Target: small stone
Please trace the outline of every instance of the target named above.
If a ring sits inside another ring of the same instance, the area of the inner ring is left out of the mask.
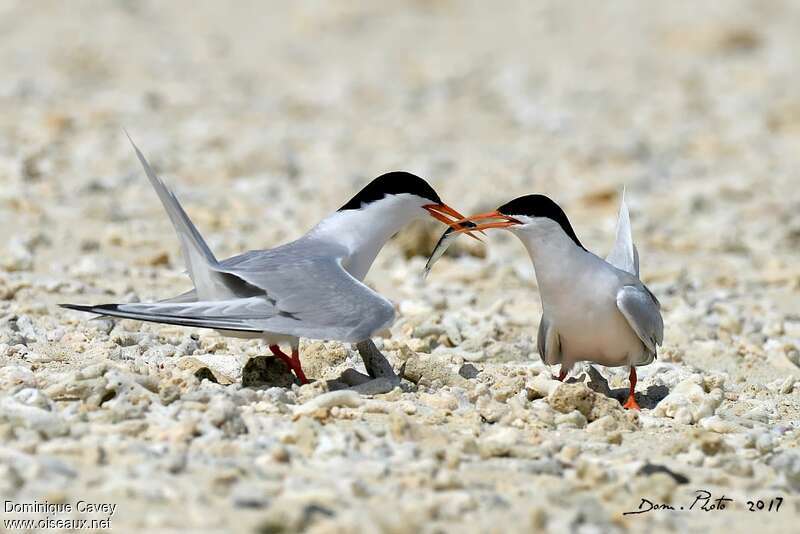
[[[781,384],[779,388],[779,392],[783,394],[790,394],[794,390],[796,381],[795,377],[791,376],[787,376]]]
[[[775,446],[775,441],[772,435],[767,433],[763,433],[756,438],[755,448],[763,454],[771,452]]]
[[[169,265],[169,254],[163,251],[151,256],[146,260],[146,264],[152,266],[164,266]]]
[[[15,365],[7,365],[9,366],[0,367],[0,390],[4,391],[8,391],[18,387],[25,386],[30,387],[35,385],[35,377],[33,372],[26,367]]]
[[[355,408],[361,406],[364,401],[357,392],[350,390],[340,390],[322,394],[301,405],[295,407],[294,412],[295,416],[320,415],[327,412],[330,408],[337,407],[348,407]]]
[[[727,446],[723,440],[718,434],[710,433],[703,433],[699,441],[700,448],[705,455],[710,456],[716,455],[721,452],[727,450]]]
[[[280,463],[288,463],[290,460],[290,454],[288,448],[283,445],[277,445],[271,449],[270,454],[273,461]]]
[[[440,380],[443,384],[453,386],[466,387],[467,384],[466,379],[453,371],[449,363],[436,355],[420,355],[409,349],[406,349],[407,352],[401,352],[401,359],[404,359],[405,364],[403,368],[403,377],[415,384],[427,386],[431,385],[435,380]]]
[[[466,363],[459,368],[458,374],[466,379],[473,379],[477,378],[479,371],[475,366],[470,363]]]
[[[586,426],[587,420],[585,416],[578,410],[574,410],[566,414],[561,414],[555,417],[555,423],[557,427],[567,427],[582,428]]]
[[[501,403],[487,397],[480,397],[476,403],[476,407],[482,418],[484,420],[489,423],[495,423],[500,421],[506,414],[510,413],[511,409],[507,404]]]
[[[399,381],[384,377],[379,377],[352,387],[353,390],[362,395],[366,395],[370,396],[383,394],[391,392],[396,387],[399,385]]]
[[[569,413],[575,410],[581,413],[584,417],[588,417],[594,403],[594,397],[595,393],[588,388],[585,384],[581,383],[572,384],[562,383],[547,398],[548,403],[557,411],[563,413]]]
[[[784,484],[789,488],[795,491],[800,491],[800,454],[793,452],[783,452],[770,461],[770,465],[780,474]]]
[[[513,447],[520,441],[520,434],[518,430],[511,427],[499,427],[501,428],[493,429],[480,439],[478,443],[478,448],[480,453],[483,458],[509,456]]]
[[[207,380],[214,383],[218,383],[217,379],[210,369],[207,367],[200,367],[194,372],[194,376],[198,378],[201,382],[203,380]]]
[[[715,388],[708,392],[702,387],[703,379],[696,374],[678,384],[653,410],[653,415],[670,417],[682,423],[687,424],[695,423],[706,417],[712,416],[723,400],[723,389]]]
[[[249,359],[242,371],[242,386],[252,388],[265,388],[276,387],[289,388],[298,381],[288,367],[283,361],[275,357],[260,356]]]
[[[53,437],[65,435],[69,433],[69,426],[66,422],[58,413],[32,405],[28,405],[12,397],[0,398],[0,421],[6,420],[13,424],[36,431],[47,437]]]
[[[740,431],[741,427],[716,415],[705,418],[700,421],[700,426],[713,432],[726,434]]]
[[[565,445],[561,450],[559,454],[560,459],[564,462],[568,463],[572,463],[580,454],[581,450],[579,446],[571,445]]]
[[[586,431],[590,433],[601,434],[605,434],[617,430],[618,426],[617,420],[612,415],[606,415],[588,424],[586,427]]]
[[[596,462],[580,459],[575,468],[575,473],[578,478],[579,479],[594,486],[599,486],[605,483],[609,480],[609,474],[603,466]]]
[[[181,394],[180,389],[176,385],[168,384],[160,388],[159,393],[159,397],[163,404],[167,405],[179,399]]]

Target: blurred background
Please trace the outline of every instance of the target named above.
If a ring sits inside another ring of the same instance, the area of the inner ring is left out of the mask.
[[[246,358],[264,352],[257,342],[221,341],[211,332],[94,320],[56,308],[55,303],[162,299],[189,288],[173,230],[123,134],[124,127],[177,194],[218,258],[295,239],[383,171],[406,169],[427,178],[445,201],[464,213],[484,212],[524,193],[546,193],[564,207],[584,245],[604,257],[611,246],[621,190],[626,187],[644,280],[663,303],[667,339],[658,364],[644,370],[640,391],[669,375],[722,382],[716,373],[728,373],[723,424],[751,409],[749,425],[791,449],[796,431],[800,324],[800,2],[790,0],[668,1],[541,1],[221,2],[133,0],[1,1],[0,6],[0,352],[0,385],[10,393],[25,380],[47,392],[32,397],[63,425],[61,441],[42,438],[22,422],[0,425],[0,440],[9,443],[0,466],[0,493],[23,499],[113,498],[124,505],[115,527],[225,527],[261,524],[260,509],[276,495],[271,511],[322,516],[317,501],[359,519],[371,494],[374,515],[402,522],[397,532],[414,531],[410,516],[428,524],[481,517],[493,528],[505,522],[509,498],[537,525],[546,519],[620,526],[620,512],[652,488],[648,477],[621,491],[631,476],[631,458],[649,461],[655,447],[665,462],[693,445],[680,467],[695,480],[724,485],[733,478],[748,488],[772,484],[771,448],[737,430],[741,443],[714,461],[729,471],[715,475],[697,427],[662,418],[613,447],[617,469],[595,475],[594,464],[577,474],[530,483],[537,464],[497,463],[465,453],[469,468],[458,471],[458,457],[430,496],[443,441],[475,451],[474,436],[489,428],[473,405],[448,428],[422,414],[436,412],[437,389],[405,397],[433,443],[421,443],[412,462],[411,443],[386,439],[387,416],[353,434],[343,420],[327,426],[289,419],[291,411],[260,413],[255,391],[223,386],[187,381],[175,392],[185,346],[239,374]],[[417,276],[443,227],[429,222],[403,231],[381,254],[366,281],[401,304],[391,342],[423,353],[432,349],[417,327],[463,313],[484,316],[463,335],[482,359],[483,380],[508,380],[537,361],[534,338],[541,311],[530,261],[517,241],[500,231],[488,236],[488,248],[461,241],[423,283]],[[113,403],[90,392],[76,400],[71,391],[89,361],[167,397],[142,404],[133,385]],[[334,355],[341,370],[348,351],[316,344],[303,363],[319,378]],[[561,427],[542,438],[535,423],[524,451],[559,451]],[[607,461],[609,443],[592,440],[597,466]],[[219,421],[241,421],[240,411],[252,429],[219,430]],[[406,515],[384,513],[403,496]],[[570,465],[580,449],[570,444],[562,455]],[[543,487],[562,510],[550,514]],[[627,370],[620,369],[615,387],[627,387]],[[603,513],[597,499],[619,496]],[[384,465],[354,480],[349,472]],[[706,516],[718,526],[735,516]],[[318,433],[322,447],[302,449]],[[31,351],[14,348],[29,335]],[[296,434],[297,446],[277,441]]]
[[[561,202],[590,248],[608,249],[620,188],[627,186],[645,272],[655,276],[661,256],[680,254],[685,269],[751,277],[770,269],[778,277],[798,256],[800,217],[797,171],[800,158],[800,75],[796,67],[800,4],[791,1],[667,2],[613,1],[589,6],[584,2],[463,2],[442,0],[405,2],[163,2],[147,1],[7,2],[0,4],[0,24],[5,43],[0,52],[0,223],[6,230],[3,262],[8,270],[56,270],[82,261],[161,261],[180,267],[170,228],[122,133],[125,127],[178,194],[219,257],[276,243],[298,235],[342,203],[371,178],[389,169],[406,169],[427,177],[445,200],[464,212],[493,207],[510,198],[537,190]]]

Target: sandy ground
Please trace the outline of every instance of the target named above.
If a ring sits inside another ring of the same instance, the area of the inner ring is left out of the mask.
[[[532,2],[286,3],[98,2],[3,2],[0,6],[0,339],[0,494],[7,519],[108,519],[114,531],[377,532],[490,532],[793,531],[800,508],[800,352],[800,71],[797,66],[800,5],[796,2]],[[59,302],[96,303],[164,298],[189,288],[173,231],[122,133],[125,126],[181,199],[219,258],[288,241],[337,208],[372,177],[398,167],[427,177],[445,200],[463,212],[490,209],[521,193],[544,192],[563,204],[584,244],[602,256],[610,249],[620,189],[627,187],[644,280],[664,304],[665,343],[657,362],[640,370],[640,415],[623,411],[616,399],[627,385],[625,369],[599,369],[612,391],[587,368],[577,369],[570,385],[554,382],[536,354],[535,335],[541,309],[532,268],[522,247],[511,235],[491,234],[488,249],[461,243],[423,283],[418,275],[441,226],[415,225],[385,247],[366,280],[398,303],[399,315],[390,337],[375,340],[397,367],[405,361],[408,380],[386,395],[331,392],[327,381],[362,365],[356,353],[339,343],[302,342],[304,364],[317,383],[302,387],[241,386],[243,364],[266,351],[255,341],[223,339],[211,332],[125,321],[96,320],[56,307]],[[733,499],[724,510],[688,510],[699,490]],[[72,506],[73,511],[28,513],[12,507],[36,502]],[[625,516],[645,499],[678,509]],[[117,504],[115,512],[75,509],[80,502]],[[750,512],[746,501],[762,499],[766,510]],[[220,384],[194,376],[204,366]]]

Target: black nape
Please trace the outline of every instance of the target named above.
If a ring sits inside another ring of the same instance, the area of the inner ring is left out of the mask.
[[[382,175],[376,178],[366,186],[337,211],[358,210],[365,205],[390,195],[408,193],[424,198],[435,204],[440,204],[441,200],[432,187],[423,179],[411,173],[400,171],[394,171]]]
[[[499,207],[497,211],[505,215],[511,216],[520,215],[531,217],[539,217],[548,218],[558,223],[562,229],[575,243],[579,247],[585,249],[577,237],[571,224],[562,208],[555,202],[547,196],[538,194],[533,194],[516,198],[513,200]]]

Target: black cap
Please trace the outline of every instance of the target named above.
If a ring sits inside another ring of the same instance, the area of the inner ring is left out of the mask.
[[[554,221],[560,225],[562,229],[579,247],[584,248],[578,239],[565,213],[559,205],[547,196],[537,194],[533,194],[517,198],[499,207],[497,211],[504,215],[513,216],[522,216],[548,218]]]
[[[435,204],[441,204],[441,200],[433,188],[423,179],[413,174],[402,171],[394,171],[382,175],[376,178],[366,186],[337,211],[360,209],[362,206],[383,198],[388,195],[393,195],[406,193],[416,195],[426,199]]]

